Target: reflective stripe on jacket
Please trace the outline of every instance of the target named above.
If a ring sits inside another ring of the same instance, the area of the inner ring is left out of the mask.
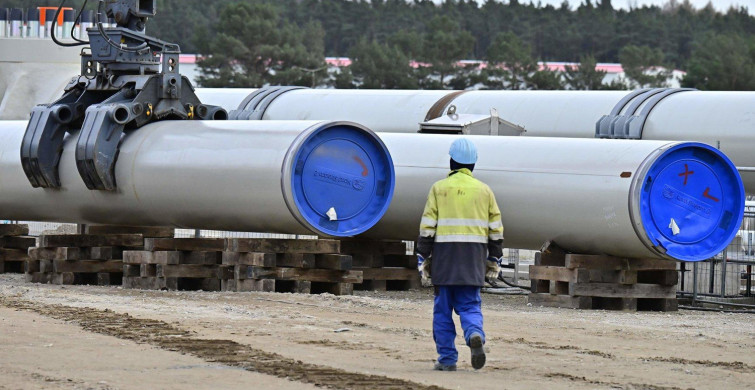
[[[482,286],[484,282],[485,261],[488,256],[500,257],[502,253],[503,227],[501,220],[501,214],[492,191],[487,185],[474,178],[471,171],[467,169],[461,169],[456,171],[452,171],[446,179],[436,182],[430,191],[420,224],[420,234],[416,252],[426,257],[433,256],[431,274],[435,285],[471,285]]]

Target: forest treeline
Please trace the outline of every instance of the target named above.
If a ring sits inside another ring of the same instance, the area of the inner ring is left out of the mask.
[[[669,75],[656,69],[681,69],[687,72],[682,85],[703,89],[738,90],[755,90],[755,18],[744,8],[732,8],[725,12],[717,12],[712,5],[697,10],[686,0],[671,0],[663,6],[645,6],[626,10],[614,8],[610,0],[583,0],[578,7],[571,8],[567,2],[557,7],[515,0],[503,1],[446,0],[439,4],[429,0],[213,0],[158,0],[158,14],[148,25],[148,32],[168,41],[180,43],[184,52],[212,56],[202,63],[204,85],[257,86],[267,84],[334,85],[338,87],[403,88],[464,88],[474,85],[490,88],[561,89],[596,89],[662,85]],[[604,85],[598,82],[604,76],[593,68],[595,62],[618,62],[623,64],[628,78],[620,85]],[[352,57],[352,66],[335,75],[324,68],[323,56]],[[551,72],[537,68],[537,61],[564,61],[582,63],[563,72]],[[488,61],[489,66],[482,70],[457,63],[465,59]],[[29,6],[29,1],[0,0],[0,7]],[[38,5],[58,5],[59,1],[34,1]],[[83,2],[79,0],[66,2],[75,7]]]

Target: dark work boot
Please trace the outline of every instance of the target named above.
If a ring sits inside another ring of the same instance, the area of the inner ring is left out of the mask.
[[[441,362],[436,362],[434,366],[434,370],[439,371],[456,371],[456,367],[457,368],[455,364],[451,365],[446,365],[439,363]]]
[[[482,336],[478,333],[473,333],[470,337],[469,342],[469,346],[471,350],[471,359],[472,365],[475,370],[481,369],[485,364],[486,360],[486,356],[484,351],[483,344]]]

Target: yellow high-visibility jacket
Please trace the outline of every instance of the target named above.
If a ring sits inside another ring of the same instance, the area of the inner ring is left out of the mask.
[[[435,183],[430,190],[421,221],[417,252],[427,258],[432,255],[431,274],[434,285],[463,285],[484,286],[485,261],[488,256],[502,257],[503,228],[500,211],[493,193],[489,186],[475,178],[469,169],[464,168],[450,172],[448,177]]]

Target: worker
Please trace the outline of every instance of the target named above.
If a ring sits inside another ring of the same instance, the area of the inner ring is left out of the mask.
[[[459,138],[450,147],[450,172],[446,178],[435,183],[430,190],[420,224],[420,233],[417,245],[418,267],[424,279],[431,276],[434,287],[433,335],[439,357],[434,366],[434,370],[455,371],[458,358],[458,353],[455,347],[456,329],[452,315],[453,311],[459,314],[466,344],[471,350],[471,363],[475,370],[483,368],[486,358],[484,348],[485,340],[480,292],[486,278],[496,279],[500,271],[503,237],[501,214],[492,190],[484,183],[474,178],[473,172],[477,159],[477,149],[469,139]]]

